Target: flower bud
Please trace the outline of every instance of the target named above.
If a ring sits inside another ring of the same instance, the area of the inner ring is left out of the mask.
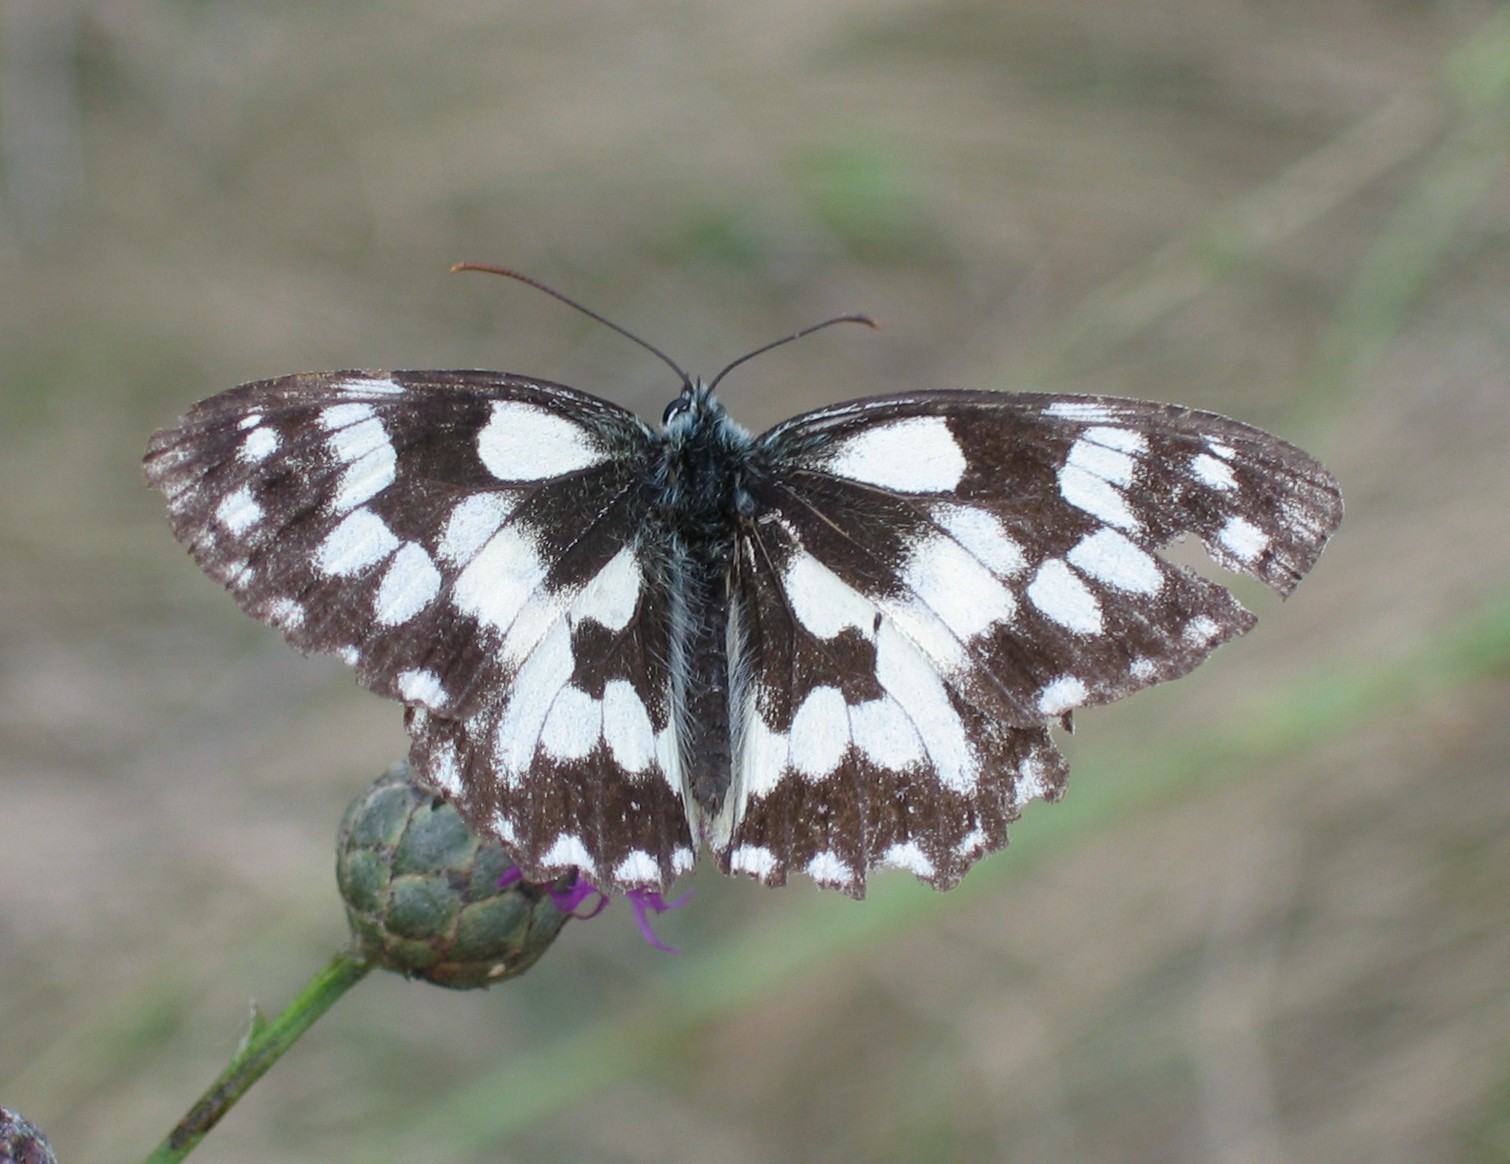
[[[433,790],[412,781],[408,765],[401,762],[374,782],[346,811],[338,836],[337,878],[358,952],[383,968],[456,990],[487,986],[523,972],[542,956],[571,915],[554,905],[549,895],[554,885],[538,885],[508,876],[514,864],[503,846],[472,834],[453,806]]]
[[[19,1114],[0,1106],[0,1164],[57,1164],[56,1157],[43,1133],[27,1119]]]

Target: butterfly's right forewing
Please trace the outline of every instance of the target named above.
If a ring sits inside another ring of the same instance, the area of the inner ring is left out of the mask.
[[[147,460],[148,479],[166,493],[175,534],[250,614],[274,625],[301,649],[336,653],[354,666],[364,685],[407,704],[417,770],[452,797],[472,824],[509,844],[528,873],[544,879],[577,867],[605,887],[664,883],[691,859],[664,661],[670,654],[666,588],[648,485],[657,459],[657,437],[628,411],[572,389],[486,372],[339,372],[250,384],[205,401],[152,440]]]

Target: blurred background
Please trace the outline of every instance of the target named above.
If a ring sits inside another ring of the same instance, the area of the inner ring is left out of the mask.
[[[946,895],[891,872],[865,902],[697,874],[691,905],[659,923],[678,957],[648,948],[623,904],[566,932],[535,971],[494,991],[459,995],[374,974],[314,1028],[200,1149],[216,1161],[1393,1161],[1510,1159],[1510,527],[1510,18],[1486,0],[1036,0],[782,0],[758,4],[147,0],[6,0],[0,21],[0,1101],[43,1125],[66,1164],[142,1158],[235,1050],[252,999],[276,1011],[345,939],[331,843],[343,806],[406,747],[398,707],[359,690],[340,663],[303,659],[247,617],[179,550],[138,470],[147,436],[197,399],[246,380],[323,367],[498,368],[561,380],[655,416],[678,386],[654,358],[534,291],[447,268],[458,259],[507,263],[555,284],[706,374],[757,345],[840,311],[868,311],[885,329],[828,331],[740,369],[720,395],[751,428],[830,401],[915,387],[1027,388],[1146,396],[1214,409],[1269,428],[1323,457],[1344,484],[1349,518],[1312,577],[1287,604],[1240,585],[1262,625],[1187,680],[1078,717],[1067,800],[1029,808],[1010,845]]]

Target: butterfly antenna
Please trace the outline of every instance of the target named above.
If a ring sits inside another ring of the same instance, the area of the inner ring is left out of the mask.
[[[810,334],[833,325],[843,323],[860,323],[872,329],[879,329],[880,325],[868,316],[861,314],[847,314],[825,320],[802,329],[792,334],[762,346],[740,357],[722,369],[707,386],[710,393],[724,377],[732,370],[757,356]]]
[[[659,358],[675,372],[685,387],[691,385],[690,377],[677,363],[657,347],[603,316],[550,286],[518,271],[500,266],[467,262],[452,265],[451,272],[472,271],[494,274],[515,280],[547,294],[616,332]]]

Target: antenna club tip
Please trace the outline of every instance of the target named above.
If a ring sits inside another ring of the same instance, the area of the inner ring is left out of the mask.
[[[492,264],[468,261],[454,263],[450,268],[451,273],[464,272],[474,272],[492,274],[509,278],[545,291],[561,299],[566,298],[552,289],[544,286],[534,279],[511,268]]]

